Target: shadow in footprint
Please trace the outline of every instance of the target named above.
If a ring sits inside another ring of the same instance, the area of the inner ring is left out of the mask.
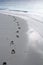
[[[12,48],[11,54],[15,54],[15,50],[13,49]]]
[[[11,45],[9,46],[14,45],[14,41],[11,41],[10,44]]]
[[[19,22],[16,22],[18,27],[19,26],[20,26]]]
[[[19,30],[17,30],[16,33],[19,33]]]
[[[6,61],[5,63],[4,61],[2,65],[7,65]]]
[[[17,38],[19,38],[19,35],[16,35]]]
[[[21,27],[18,27],[18,29],[21,29]]]

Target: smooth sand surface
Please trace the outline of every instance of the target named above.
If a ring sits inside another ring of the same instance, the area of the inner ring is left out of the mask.
[[[0,65],[2,65],[4,61],[5,63],[6,61],[7,65],[43,65],[43,39],[37,31],[36,33],[36,30],[34,28],[30,27],[29,22],[27,24],[27,21],[19,17],[6,15],[2,14],[0,14]],[[12,51],[13,49],[13,53]]]

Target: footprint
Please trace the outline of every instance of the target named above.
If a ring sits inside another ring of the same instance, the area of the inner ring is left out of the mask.
[[[1,65],[7,65],[7,62],[3,62],[3,64]]]
[[[16,21],[16,17],[13,16],[14,20],[15,21]]]
[[[19,35],[16,35],[17,38],[19,38]]]
[[[15,50],[13,49],[12,48],[11,54],[15,54]]]
[[[21,27],[18,27],[18,29],[21,29]]]
[[[15,22],[17,23],[17,26],[19,26],[19,22]]]
[[[19,26],[19,23],[16,25]]]
[[[13,45],[14,45],[14,41],[13,40],[10,42],[10,46]]]
[[[19,33],[18,29],[16,32],[17,33]]]

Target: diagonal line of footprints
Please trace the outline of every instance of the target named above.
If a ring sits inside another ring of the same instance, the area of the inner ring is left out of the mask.
[[[16,32],[16,38],[19,38],[19,31],[21,28],[19,22],[16,22],[16,19],[13,15],[14,21],[17,25],[18,28]],[[11,54],[15,54],[15,50],[13,48],[11,51]],[[14,45],[14,41],[11,41],[10,44],[10,46]]]
[[[19,22],[15,22],[16,20],[16,19],[13,15],[14,20],[13,20],[17,25],[18,29],[17,27],[16,34],[16,38],[19,38],[19,31],[21,28]],[[15,54],[15,52],[16,52],[14,48],[11,50],[11,54]],[[13,40],[10,42],[10,47],[15,44]],[[6,60],[5,63],[4,61],[2,65],[7,65],[7,64]]]

